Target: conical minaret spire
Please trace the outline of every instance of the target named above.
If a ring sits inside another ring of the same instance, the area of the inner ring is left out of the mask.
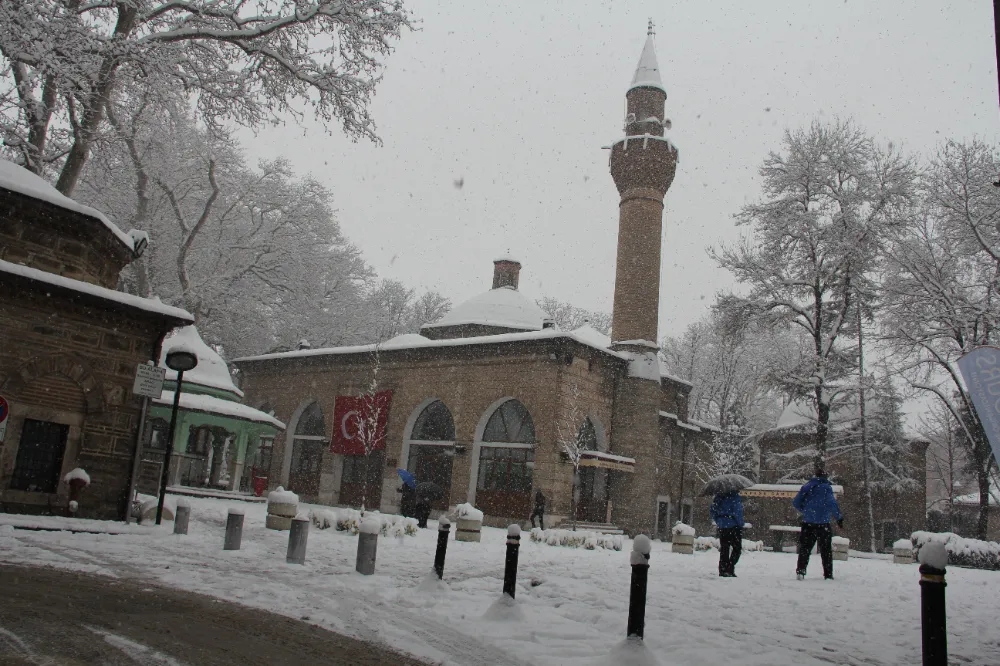
[[[661,90],[665,93],[661,78],[655,50],[654,40],[655,34],[652,21],[650,19],[647,34],[647,39],[644,45],[630,88],[649,87]]]

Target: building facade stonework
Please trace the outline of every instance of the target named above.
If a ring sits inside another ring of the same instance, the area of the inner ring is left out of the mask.
[[[141,403],[130,393],[137,365],[157,358],[160,340],[172,327],[192,321],[187,312],[113,290],[120,270],[134,257],[130,239],[98,213],[65,198],[41,179],[8,162],[0,161],[0,322],[0,394],[9,405],[6,431],[0,446],[0,511],[66,514],[69,510],[67,485],[60,479],[77,466],[87,472],[92,482],[79,498],[78,516],[100,518],[123,518]]]
[[[445,496],[434,505],[440,512],[467,501],[483,510],[490,525],[527,521],[537,489],[546,496],[546,526],[577,520],[615,524],[631,533],[666,534],[698,489],[683,482],[684,465],[675,460],[711,436],[712,427],[687,420],[689,384],[666,373],[656,354],[663,201],[676,169],[677,151],[664,136],[666,91],[662,85],[650,32],[626,98],[625,137],[611,145],[610,168],[621,197],[612,337],[585,326],[569,332],[556,329],[548,315],[519,291],[520,262],[506,256],[496,260],[490,290],[459,305],[439,321],[424,326],[420,335],[403,335],[378,345],[302,350],[236,359],[248,405],[269,405],[288,428],[275,439],[270,485],[290,487],[309,501],[400,510],[400,468],[443,487]],[[360,435],[360,428],[343,405],[373,392],[391,392],[384,444],[367,456],[343,449],[343,441]],[[577,473],[566,443],[583,448]]]

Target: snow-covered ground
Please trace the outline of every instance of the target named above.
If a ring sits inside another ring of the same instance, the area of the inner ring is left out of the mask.
[[[140,577],[301,618],[358,638],[375,640],[441,664],[625,665],[612,651],[623,638],[627,616],[630,540],[622,551],[570,549],[522,540],[517,601],[520,611],[510,619],[483,619],[487,610],[501,594],[505,535],[503,530],[484,528],[480,544],[449,541],[444,586],[428,578],[436,540],[436,529],[421,530],[417,537],[379,538],[376,576],[367,577],[354,573],[357,537],[331,530],[311,529],[305,566],[285,564],[287,533],[264,529],[265,506],[239,503],[246,511],[242,551],[222,551],[227,501],[191,497],[192,515],[189,536],[172,536],[169,522],[157,531],[114,535],[24,531],[0,525],[0,562],[47,565],[122,577]],[[793,555],[764,552],[744,553],[734,580],[716,577],[716,551],[684,555],[670,553],[668,544],[653,543],[646,621],[646,645],[661,665],[705,665],[912,664],[920,662],[919,588],[917,566],[895,565],[879,558],[836,562],[836,581],[823,582],[815,555],[806,581],[795,581]],[[1000,664],[1000,637],[996,617],[1000,573],[954,568],[947,573],[949,650],[955,663]]]

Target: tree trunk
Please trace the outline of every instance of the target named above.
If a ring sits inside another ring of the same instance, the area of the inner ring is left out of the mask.
[[[859,297],[856,309],[857,315],[858,337],[859,402],[859,409],[861,433],[862,455],[862,472],[869,532],[869,552],[877,552],[875,523],[874,518],[873,499],[870,464],[870,451],[868,439],[866,412],[866,403],[864,385],[864,360],[862,320]]]
[[[988,539],[989,502],[990,496],[989,457],[987,456],[983,464],[977,465],[977,477],[979,492],[979,506],[977,522],[977,539],[984,540]]]
[[[579,472],[578,471],[578,466],[574,466],[571,494],[571,521],[572,531],[576,532],[576,522],[577,524],[576,509],[577,481]]]

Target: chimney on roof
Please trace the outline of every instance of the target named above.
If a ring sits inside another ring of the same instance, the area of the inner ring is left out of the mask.
[[[520,261],[506,257],[494,260],[494,272],[492,288],[497,289],[503,287],[509,287],[517,291],[521,266]]]

